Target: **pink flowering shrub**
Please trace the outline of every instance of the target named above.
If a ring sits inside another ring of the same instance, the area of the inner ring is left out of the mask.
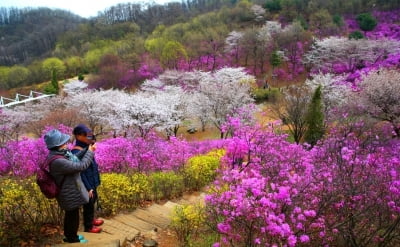
[[[198,142],[189,142],[176,138],[172,138],[168,141],[152,133],[146,139],[140,138],[129,139],[120,137],[107,139],[97,142],[96,159],[102,172],[130,173],[135,172],[148,173],[156,171],[177,171],[182,169],[188,159],[195,155],[204,154],[214,149],[221,149],[224,145],[225,140],[213,140]],[[19,177],[25,177],[33,175],[38,168],[38,164],[44,161],[48,153],[42,136],[38,139],[24,138],[18,141],[8,141],[4,147],[0,147],[0,175],[13,175]],[[72,133],[71,128],[64,126],[58,126],[59,130],[64,133]],[[42,134],[53,128],[54,127],[46,127]],[[69,147],[72,148],[72,142]]]
[[[400,150],[400,143],[398,139],[381,139],[372,132],[357,134],[353,132],[344,132],[340,129],[332,130],[331,136],[321,145],[313,149],[310,154],[314,164],[313,182],[310,187],[318,198],[318,214],[323,215],[325,220],[326,238],[341,246],[354,246],[349,243],[356,243],[356,246],[395,246],[400,243],[395,239],[399,237],[400,189],[400,176],[399,172],[400,160],[398,154]]]
[[[157,171],[177,171],[182,169],[188,159],[195,155],[204,154],[213,149],[221,148],[224,144],[224,140],[220,140],[199,142],[189,142],[176,138],[172,138],[168,141],[151,133],[146,139],[138,137],[132,139],[119,137],[104,140],[98,143],[98,147],[96,151],[96,159],[102,172],[115,172],[120,173],[137,171],[147,173]]]
[[[309,154],[300,146],[289,143],[285,140],[285,136],[277,136],[268,129],[254,128],[247,126],[239,126],[241,123],[237,121],[231,121],[238,126],[234,127],[234,136],[228,144],[225,159],[226,168],[211,188],[214,192],[206,197],[208,218],[222,237],[221,244],[235,243],[235,246],[296,246],[300,244],[309,245],[322,243],[324,239],[319,236],[324,234],[324,218],[317,214],[317,200],[304,200],[303,193],[309,185],[313,169]]]
[[[400,183],[399,168],[400,162],[399,155],[400,143],[398,139],[381,139],[369,132],[358,135],[350,131],[333,131],[321,144],[308,151],[297,145],[288,143],[282,136],[277,136],[267,129],[242,125],[237,121],[233,121],[235,137],[230,140],[224,160],[226,168],[210,189],[212,193],[206,197],[208,220],[212,222],[212,226],[221,236],[221,241],[214,246],[391,246],[396,246],[399,237]]]
[[[38,164],[43,163],[49,152],[45,144],[43,137],[45,133],[52,129],[56,128],[64,133],[71,133],[72,129],[69,127],[63,125],[59,125],[55,127],[51,126],[46,126],[42,133],[42,137],[37,139],[27,138],[29,137],[24,137],[20,140],[11,140],[6,142],[0,149],[0,175],[10,175],[24,178],[32,175],[36,172],[38,168]]]
[[[43,139],[36,139],[24,138],[19,141],[9,141],[5,146],[0,148],[0,175],[11,175],[20,177],[24,178],[29,176],[36,172],[38,168],[38,164],[44,162],[47,155],[48,151],[44,143]]]

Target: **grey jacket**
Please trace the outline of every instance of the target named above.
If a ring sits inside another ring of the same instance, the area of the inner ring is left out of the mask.
[[[95,154],[92,151],[88,150],[84,156],[80,161],[76,162],[69,160],[65,158],[60,158],[53,161],[50,165],[50,171],[51,175],[55,178],[57,184],[60,185],[65,175],[64,181],[59,194],[56,198],[61,208],[68,211],[75,209],[89,202],[89,196],[87,191],[81,179],[80,172],[88,168],[92,161]],[[60,151],[56,151],[52,150],[49,155],[49,158],[55,155],[64,155],[64,153]]]

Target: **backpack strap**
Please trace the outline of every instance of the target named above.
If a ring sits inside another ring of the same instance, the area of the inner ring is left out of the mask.
[[[45,161],[46,167],[48,167],[50,173],[50,165],[54,160],[65,157],[61,155],[55,155],[53,156],[49,159],[45,159],[47,160]],[[60,189],[61,189],[65,180],[66,176],[64,175],[61,181],[61,184],[59,185]]]

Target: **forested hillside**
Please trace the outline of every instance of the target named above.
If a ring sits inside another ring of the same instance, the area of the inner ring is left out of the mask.
[[[195,69],[212,70],[228,65],[246,67],[259,78],[276,77],[286,80],[295,80],[307,67],[300,66],[302,56],[309,49],[313,39],[337,35],[347,36],[352,31],[359,31],[353,35],[366,35],[369,30],[356,26],[356,30],[352,30],[345,20],[354,20],[358,14],[400,9],[400,1],[378,0],[329,0],[264,0],[245,1],[225,0],[189,0],[161,5],[155,4],[135,4],[129,3],[110,6],[93,19],[87,20],[66,11],[43,8],[33,9],[0,9],[0,89],[5,90],[17,87],[33,85],[51,79],[55,70],[58,81],[89,72],[92,76],[86,79],[95,87],[115,87],[134,88],[146,79],[153,77],[168,69],[191,70]],[[280,27],[271,25],[271,20],[280,23]],[[388,20],[384,19],[378,21],[393,21],[398,23],[398,19]],[[273,28],[283,29],[275,32]]]
[[[46,8],[42,8],[34,9],[30,8],[20,9],[10,9],[0,8],[0,30],[1,44],[0,65],[28,64],[34,60],[50,56],[60,35],[76,28],[79,23],[83,23],[83,19],[78,16],[63,10],[54,10]]]

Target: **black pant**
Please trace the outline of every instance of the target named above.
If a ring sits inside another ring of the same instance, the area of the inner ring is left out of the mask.
[[[79,242],[79,238],[77,234],[79,226],[79,208],[69,211],[65,211],[64,224],[64,234],[66,238],[65,241],[71,243],[75,242]]]
[[[83,205],[83,213],[84,225],[84,229],[85,231],[89,231],[93,227],[93,223],[95,210],[95,203],[97,199],[97,193],[95,192],[93,192],[93,198],[90,198],[89,202],[88,203]]]

